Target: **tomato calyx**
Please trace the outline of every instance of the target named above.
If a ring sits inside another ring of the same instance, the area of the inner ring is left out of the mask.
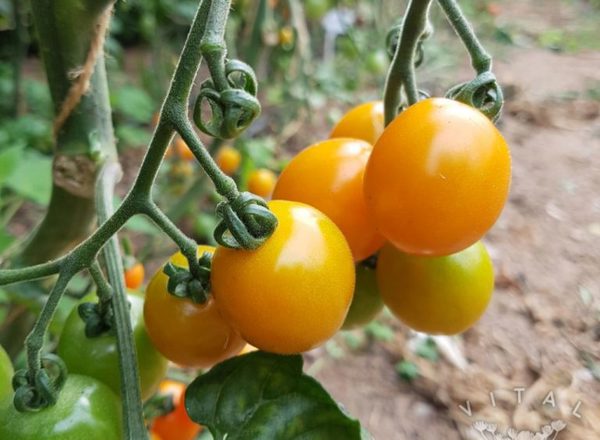
[[[67,368],[64,362],[57,356],[49,353],[41,356],[41,367],[37,369],[23,369],[16,372],[12,381],[12,385],[15,392],[13,403],[16,409],[20,412],[34,412],[56,404],[58,396],[66,381],[67,377]]]
[[[143,410],[144,414],[144,418],[149,421],[155,419],[155,418],[164,416],[171,413],[175,410],[175,400],[172,394],[165,394],[157,393],[149,399],[144,405]]]
[[[378,258],[378,254],[374,254],[358,263],[360,265],[370,269],[375,270],[377,266]]]
[[[100,300],[98,303],[87,302],[83,303],[78,306],[78,313],[85,324],[85,334],[87,338],[94,338],[112,330],[113,326],[113,312],[110,300],[105,302]]]
[[[277,227],[277,218],[269,209],[264,199],[248,192],[242,192],[232,201],[225,201],[218,204],[216,210],[217,214],[222,220],[214,230],[214,239],[223,247],[238,249],[256,249],[270,237]]]
[[[207,301],[210,290],[210,277],[212,257],[210,253],[206,252],[198,259],[197,273],[193,274],[187,269],[176,265],[170,262],[165,264],[163,271],[169,278],[167,288],[170,294],[179,298],[186,298],[198,304],[202,304]]]

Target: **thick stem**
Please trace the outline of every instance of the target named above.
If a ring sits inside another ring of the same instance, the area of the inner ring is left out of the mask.
[[[226,50],[224,38],[227,20],[231,4],[231,0],[212,0],[207,20],[207,24],[205,33],[202,38],[201,45],[202,54],[209,68],[213,82],[217,89],[221,91],[230,88],[223,67],[226,54]]]
[[[427,28],[429,11],[432,0],[411,0],[407,8],[402,27],[400,40],[389,70],[384,92],[385,124],[389,124],[395,117],[401,100],[401,92],[403,87],[409,104],[415,104],[419,99],[415,73],[415,67],[416,51],[422,36]]]
[[[252,30],[249,42],[244,52],[246,55],[246,61],[251,67],[256,67],[261,55],[263,46],[263,36],[262,34],[265,22],[269,12],[268,8],[269,8],[267,0],[259,0],[259,2]]]
[[[473,68],[480,74],[491,70],[492,57],[485,49],[478,39],[472,27],[462,12],[456,0],[437,0],[443,10],[454,30],[458,34],[470,55]]]

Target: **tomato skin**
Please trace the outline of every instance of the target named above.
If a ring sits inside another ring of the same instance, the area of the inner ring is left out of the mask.
[[[403,253],[388,243],[380,252],[377,268],[377,280],[384,303],[402,322],[415,330],[427,333],[451,335],[461,333],[473,325],[482,316],[490,301],[494,286],[493,266],[485,247],[480,241],[468,248],[453,255],[437,257],[416,256]]]
[[[378,314],[383,309],[384,305],[378,289],[375,270],[360,264],[356,266],[356,281],[354,293],[351,305],[343,325],[342,329],[346,330],[353,329],[366,325],[375,318]]]
[[[144,306],[144,314],[149,336],[156,347],[166,358],[182,366],[198,368],[208,368],[221,361],[238,354],[244,346],[245,342],[229,323],[223,319],[211,295],[205,304],[195,304],[191,300],[178,298],[170,294],[167,288],[168,278],[161,267],[154,275],[146,289],[146,298]],[[188,268],[187,259],[179,252],[171,257],[170,261],[177,266]],[[214,247],[207,246],[198,246],[199,257],[205,252],[214,253]]]
[[[373,101],[364,103],[349,110],[338,122],[333,129],[329,137],[332,138],[351,138],[360,139],[374,145],[384,130],[384,106],[382,101]]]
[[[112,389],[115,393],[120,394],[120,378],[118,352],[116,335],[108,332],[94,338],[87,338],[84,333],[85,325],[75,307],[65,322],[57,348],[57,352],[67,366],[69,373],[75,373],[88,376],[103,382]],[[153,345],[145,328],[143,313],[144,299],[139,295],[130,293],[127,298],[131,306],[130,313],[137,356],[142,398],[147,399],[155,392],[167,369],[167,361]],[[89,302],[93,298],[85,298]]]
[[[37,412],[17,412],[12,403],[12,394],[0,402],[0,439],[25,440],[120,440],[122,436],[122,425],[121,404],[119,399],[111,389],[97,380],[85,376],[70,374],[55,405]]]
[[[479,111],[459,102],[443,98],[434,98],[421,101],[401,113],[385,130],[373,149],[365,174],[364,183],[366,201],[381,234],[402,251],[418,255],[448,255],[466,248],[480,239],[494,224],[507,199],[511,177],[511,161],[508,146],[497,128]]]
[[[223,313],[249,343],[261,350],[283,354],[299,353],[314,348],[329,339],[342,325],[351,301],[354,284],[354,266],[350,250],[342,234],[332,221],[323,214],[310,206],[295,202],[275,200],[268,205],[278,220],[277,228],[271,237],[257,250],[237,250],[218,247],[214,255],[211,276],[211,284],[215,300]]]
[[[159,391],[160,394],[172,396],[175,404],[175,409],[170,413],[155,419],[152,424],[152,434],[163,440],[194,440],[203,427],[193,422],[189,417],[185,409],[185,384],[170,380],[165,380],[160,384]]]
[[[261,197],[265,198],[269,198],[273,192],[277,180],[277,176],[270,170],[261,168],[255,170],[251,172],[248,178],[248,191]]]
[[[329,0],[304,0],[304,6],[306,17],[310,20],[318,20],[322,18],[331,6]]]
[[[226,145],[218,150],[215,155],[215,159],[216,163],[223,172],[224,173],[230,176],[235,174],[239,168],[241,161],[241,155],[238,150],[230,146]]]
[[[10,358],[4,349],[0,344],[0,401],[4,398],[12,393],[12,378],[14,374],[14,370]]]
[[[184,140],[180,137],[176,137],[174,141],[175,150],[177,155],[184,160],[191,161],[195,160],[195,156]]]
[[[143,284],[145,273],[144,265],[138,262],[125,270],[124,275],[126,287],[129,289],[135,290],[139,288]]]
[[[302,151],[288,164],[279,177],[273,195],[274,199],[297,201],[313,206],[329,217],[342,231],[352,251],[355,261],[360,261],[372,255],[383,245],[385,240],[377,231],[368,212],[363,193],[363,175],[373,146],[362,140],[343,138],[335,138],[316,143]]]

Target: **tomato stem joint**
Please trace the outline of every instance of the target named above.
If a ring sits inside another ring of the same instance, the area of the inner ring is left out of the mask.
[[[198,260],[199,271],[197,275],[192,274],[188,269],[177,266],[170,262],[165,265],[163,271],[169,278],[167,287],[170,294],[179,298],[187,298],[198,304],[206,303],[210,289],[211,254],[205,252]]]

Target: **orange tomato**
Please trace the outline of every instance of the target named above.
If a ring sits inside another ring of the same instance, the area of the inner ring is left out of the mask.
[[[172,396],[175,406],[173,411],[165,415],[156,418],[152,424],[152,434],[161,440],[194,440],[203,427],[191,421],[185,409],[185,384],[170,380],[163,380],[159,387],[159,394]]]
[[[377,231],[368,211],[363,194],[363,179],[365,168],[372,150],[372,145],[362,140],[343,138],[334,138],[317,143],[307,148],[294,157],[280,175],[273,194],[274,199],[298,201],[313,206],[329,217],[342,231],[352,251],[355,261],[360,261],[372,255],[383,245],[385,240]]]
[[[193,153],[189,148],[186,143],[182,138],[178,136],[174,141],[174,148],[177,156],[185,160],[191,161],[196,159]]]
[[[161,267],[155,274],[146,289],[146,297],[144,305],[144,317],[148,334],[155,347],[168,359],[182,366],[200,368],[208,368],[221,361],[239,353],[245,345],[245,341],[221,315],[212,296],[203,304],[197,304],[188,299],[177,298],[169,293],[167,287],[168,277]],[[177,266],[187,268],[188,264],[187,259],[179,252],[171,257],[170,262]],[[214,253],[214,248],[209,246],[198,246],[198,256],[205,252]]]
[[[130,267],[125,270],[124,274],[126,287],[135,290],[139,288],[142,284],[144,280],[145,272],[144,266],[139,262],[137,262]]]
[[[336,124],[329,137],[334,138],[342,137],[360,139],[374,145],[384,129],[384,107],[382,101],[373,101],[365,103],[353,108],[344,115],[340,121]]]
[[[249,176],[247,185],[250,192],[264,198],[270,197],[273,192],[277,179],[277,176],[270,170],[261,168],[255,170],[251,172]]]
[[[217,150],[215,157],[215,160],[220,169],[226,174],[231,176],[236,173],[240,165],[241,161],[241,154],[234,148],[230,146],[226,145]]]
[[[438,256],[451,254],[466,248],[480,239],[496,221],[507,199],[511,177],[511,162],[509,148],[502,136],[490,120],[477,110],[459,102],[443,98],[434,98],[421,101],[401,113],[385,130],[375,145],[365,172],[364,185],[366,201],[379,232],[399,249],[409,254]]]

